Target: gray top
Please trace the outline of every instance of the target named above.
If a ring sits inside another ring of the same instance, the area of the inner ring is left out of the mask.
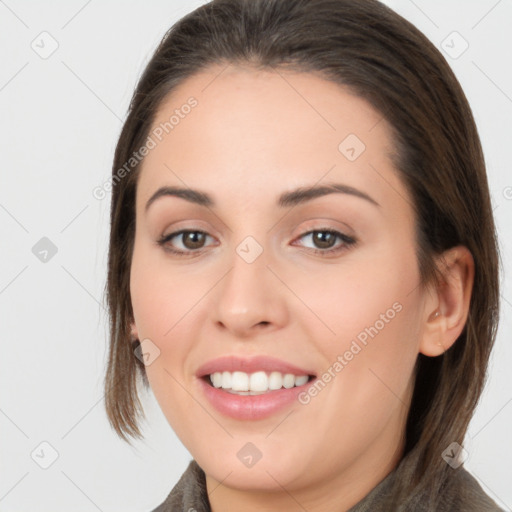
[[[491,498],[486,494],[473,476],[461,466],[448,472],[449,478],[435,505],[427,503],[426,494],[419,493],[416,497],[409,499],[399,507],[399,512],[503,512]],[[211,512],[206,486],[205,473],[193,459],[165,501],[151,512]],[[385,499],[389,495],[393,482],[398,478],[403,478],[410,470],[406,456],[398,466],[389,474],[359,502],[346,512],[385,512]]]

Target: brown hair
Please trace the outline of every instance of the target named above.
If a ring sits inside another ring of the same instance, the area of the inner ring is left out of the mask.
[[[455,440],[462,445],[467,428],[484,386],[489,356],[495,339],[499,312],[499,255],[484,163],[479,137],[468,102],[454,74],[441,54],[427,38],[409,22],[377,0],[214,0],[185,16],[165,34],[138,83],[116,149],[112,172],[118,181],[112,189],[111,226],[106,293],[110,316],[110,348],[105,380],[105,401],[108,418],[115,431],[129,443],[128,436],[142,437],[136,420],[144,413],[137,393],[137,376],[148,386],[144,365],[133,353],[139,342],[130,343],[129,323],[133,318],[129,286],[131,259],[134,241],[136,188],[139,164],[120,181],[116,173],[144,143],[163,99],[178,85],[194,74],[213,64],[242,63],[261,68],[283,68],[318,74],[350,90],[370,103],[392,126],[396,151],[395,166],[413,199],[417,237],[417,253],[422,285],[440,280],[433,257],[456,245],[464,245],[471,251],[475,264],[475,276],[468,320],[458,341],[440,357],[417,356],[414,394],[407,419],[405,453],[414,459],[414,470],[410,481],[401,481],[392,495],[396,498],[413,495],[422,483],[434,496],[440,491],[448,466],[441,458],[442,451]]]

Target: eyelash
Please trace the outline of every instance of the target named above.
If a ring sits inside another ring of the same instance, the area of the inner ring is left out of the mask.
[[[342,245],[334,248],[326,249],[309,249],[312,253],[325,257],[342,252],[357,243],[357,240],[333,229],[323,228],[307,231],[297,238],[300,239],[315,233],[328,233],[334,235],[343,241]],[[200,233],[204,235],[209,236],[206,232],[199,230],[181,230],[162,237],[156,242],[167,251],[181,257],[189,257],[193,255],[201,255],[204,251],[203,249],[182,251],[174,249],[166,246],[167,243],[177,236],[189,233]]]

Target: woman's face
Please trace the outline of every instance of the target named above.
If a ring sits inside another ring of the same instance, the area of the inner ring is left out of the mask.
[[[191,77],[169,96],[158,112],[139,179],[136,200],[136,231],[131,273],[131,293],[134,315],[133,331],[143,343],[150,385],[169,423],[212,482],[243,489],[296,489],[340,478],[355,482],[388,473],[401,456],[403,430],[413,384],[413,368],[419,350],[426,295],[419,285],[412,203],[389,158],[393,149],[389,125],[365,101],[312,74],[230,68],[215,67]],[[273,383],[286,387],[255,395],[229,393],[230,376],[233,387]],[[194,200],[205,196],[163,194],[145,206],[160,187],[175,187],[208,195],[211,201],[204,205]],[[288,390],[296,381],[287,375],[314,375],[315,379]],[[201,376],[217,369],[216,389]],[[204,366],[226,355],[236,358],[214,367]],[[318,186],[320,193],[295,194]],[[168,236],[185,229],[188,233]]]

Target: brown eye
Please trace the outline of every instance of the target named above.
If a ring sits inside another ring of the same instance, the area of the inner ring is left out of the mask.
[[[303,239],[310,238],[314,246],[309,248],[313,253],[321,255],[331,255],[347,249],[356,243],[355,239],[335,230],[329,229],[318,229],[316,230],[312,230],[302,235],[299,239]],[[337,239],[341,241],[340,243],[336,244]]]
[[[203,231],[195,230],[182,230],[162,237],[157,243],[171,252],[182,255],[191,254],[197,252],[205,246],[206,238],[210,236]]]
[[[183,243],[186,248],[191,249],[197,249],[201,248],[204,243],[206,237],[205,233],[196,231],[191,231],[187,232],[184,232],[181,234]]]
[[[315,245],[319,248],[326,249],[331,248],[335,244],[337,236],[333,233],[328,231],[316,231],[312,233],[312,239]]]

